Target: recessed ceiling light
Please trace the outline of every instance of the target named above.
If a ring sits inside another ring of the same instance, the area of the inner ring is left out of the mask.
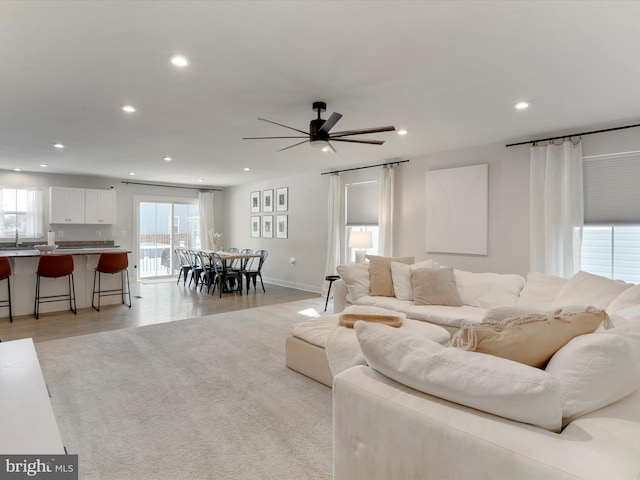
[[[521,110],[525,109],[529,107],[529,104],[530,103],[522,101],[524,102],[520,102],[515,105],[515,108]]]
[[[188,58],[182,55],[173,55],[171,58],[171,63],[175,66],[180,67],[180,68],[188,66],[190,62]]]
[[[136,112],[136,108],[131,105],[124,105],[122,108],[122,110],[128,113],[132,113]]]
[[[407,135],[408,131],[405,129],[401,129],[397,131],[397,134],[402,136]]]
[[[198,179],[198,182],[204,182],[204,179]]]
[[[252,170],[248,167],[246,167],[242,170],[247,171],[249,171]]]
[[[135,172],[129,172],[128,175],[133,176],[135,175]]]
[[[58,149],[61,149],[65,147],[63,144],[59,143],[57,143],[53,144],[54,147]]]
[[[165,159],[164,160],[168,162],[172,161],[172,157],[168,156],[167,156],[163,158]]]
[[[15,168],[12,170],[17,171],[22,171],[22,169],[20,168]]]
[[[48,167],[48,164],[42,163],[41,162],[40,167],[44,167],[42,168]]]

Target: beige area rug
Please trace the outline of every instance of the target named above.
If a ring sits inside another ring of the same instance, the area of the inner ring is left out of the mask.
[[[309,307],[309,300],[141,327],[69,338],[36,344],[44,376],[52,395],[51,399],[63,441],[68,451],[79,455],[79,478],[84,479],[152,480],[213,479],[330,479],[332,475],[332,406],[330,389],[286,368],[284,364],[284,345],[291,323],[309,319],[297,311]]]

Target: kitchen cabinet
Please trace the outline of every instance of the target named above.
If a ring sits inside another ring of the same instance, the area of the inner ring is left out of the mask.
[[[85,223],[85,189],[78,188],[58,187],[50,187],[50,224],[81,224]]]
[[[115,191],[109,190],[85,189],[85,223],[90,224],[111,224],[115,223]]]

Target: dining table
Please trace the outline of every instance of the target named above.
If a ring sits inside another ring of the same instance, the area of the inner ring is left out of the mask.
[[[223,270],[225,273],[231,265],[234,260],[253,259],[262,257],[260,256],[262,255],[253,253],[249,254],[247,253],[218,251],[212,250],[207,250],[203,249],[201,251],[209,255],[212,262],[214,261],[212,255],[214,253],[218,255],[222,261]],[[240,291],[242,290],[242,286],[240,286]]]

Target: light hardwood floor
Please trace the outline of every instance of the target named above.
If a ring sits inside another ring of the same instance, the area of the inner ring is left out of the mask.
[[[131,283],[132,299],[132,307],[120,304],[103,306],[99,312],[92,308],[79,309],[76,316],[70,311],[42,314],[37,321],[33,315],[14,317],[13,323],[9,323],[9,318],[0,318],[0,340],[6,341],[32,337],[34,342],[39,342],[80,335],[178,320],[231,311],[308,299],[324,308],[324,303],[318,294],[269,284],[265,284],[266,293],[262,292],[259,283],[257,293],[253,289],[247,294],[224,294],[221,299],[217,293],[212,295],[178,284],[174,280],[165,282]],[[8,315],[8,311],[2,308],[1,315]]]

